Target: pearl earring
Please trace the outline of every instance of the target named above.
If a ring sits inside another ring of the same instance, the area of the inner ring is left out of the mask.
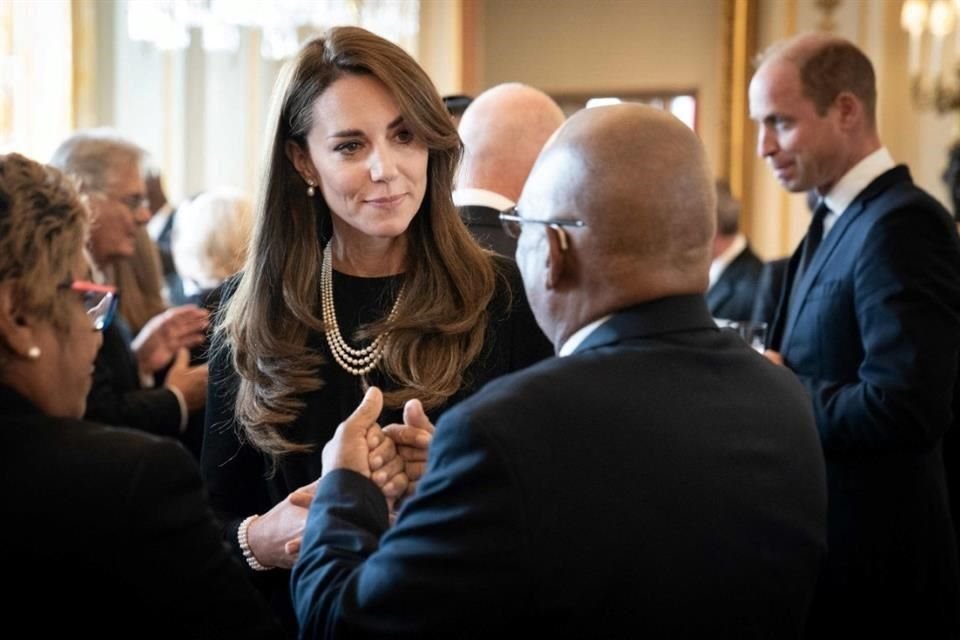
[[[315,186],[312,182],[308,181],[308,186],[306,192],[307,196],[311,198],[315,196],[316,190]]]
[[[39,347],[35,346],[31,346],[27,352],[27,357],[32,360],[36,360],[41,356],[41,351]]]

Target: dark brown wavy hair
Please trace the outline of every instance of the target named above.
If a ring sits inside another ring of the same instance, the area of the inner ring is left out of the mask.
[[[244,271],[218,327],[222,344],[229,346],[240,381],[235,402],[237,423],[250,443],[273,456],[313,449],[318,444],[295,444],[284,430],[305,407],[301,395],[324,385],[317,372],[324,359],[318,351],[307,348],[308,333],[324,331],[318,305],[322,251],[320,230],[331,230],[330,211],[322,197],[307,198],[305,183],[285,154],[285,145],[291,140],[307,151],[307,136],[314,124],[312,106],[330,84],[347,74],[369,75],[381,81],[396,100],[406,125],[428,149],[428,187],[423,203],[407,230],[406,290],[394,319],[366,326],[359,337],[392,331],[379,367],[398,387],[385,395],[385,405],[397,408],[410,398],[420,398],[427,408],[439,406],[462,386],[464,369],[481,353],[487,321],[487,307],[493,295],[497,278],[492,255],[473,242],[452,201],[453,177],[463,148],[437,90],[421,67],[400,47],[368,31],[353,27],[338,27],[306,43],[282,71],[274,90],[267,142],[266,162],[256,205],[254,227]]]

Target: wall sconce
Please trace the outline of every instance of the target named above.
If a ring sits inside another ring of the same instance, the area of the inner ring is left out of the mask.
[[[931,3],[927,0],[906,0],[902,6],[901,15],[901,25],[909,34],[908,68],[911,82],[911,90],[914,101],[921,108],[933,107],[940,113],[960,109],[960,29],[955,30],[960,14],[960,0],[935,0]],[[944,56],[947,37],[956,30],[952,46],[953,61],[958,82],[950,85],[944,77]],[[929,41],[927,74],[921,64],[926,41]]]

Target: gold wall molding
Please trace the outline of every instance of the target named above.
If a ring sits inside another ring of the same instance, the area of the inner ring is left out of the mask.
[[[721,127],[722,166],[717,169],[718,176],[728,180],[732,194],[742,202],[741,228],[748,236],[753,226],[754,207],[749,195],[752,191],[753,126],[749,118],[747,90],[752,71],[752,61],[757,44],[757,0],[725,0],[724,11],[724,48],[723,71],[726,81],[723,89]]]
[[[72,126],[76,129],[92,127],[97,124],[96,58],[97,25],[95,0],[71,0],[72,51],[73,64],[72,77]]]

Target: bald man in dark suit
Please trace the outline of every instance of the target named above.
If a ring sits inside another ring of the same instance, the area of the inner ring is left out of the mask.
[[[517,255],[529,299],[538,321],[560,356],[495,381],[441,417],[430,445],[428,469],[392,529],[388,529],[388,504],[370,477],[368,435],[380,412],[383,397],[375,387],[324,449],[324,474],[312,503],[291,585],[303,637],[423,637],[730,638],[794,638],[800,635],[825,545],[825,484],[823,463],[807,397],[793,374],[766,361],[733,334],[716,328],[704,301],[714,224],[714,189],[705,153],[695,134],[669,114],[637,104],[583,110],[569,120],[536,163],[507,229],[520,234]],[[403,414],[419,423],[415,399]]]
[[[549,138],[563,122],[565,117],[559,106],[546,94],[532,87],[517,83],[509,83],[496,86],[482,93],[468,106],[461,119],[458,129],[464,145],[464,156],[458,171],[453,198],[462,218],[474,237],[481,245],[498,253],[513,258],[517,241],[503,232],[498,216],[500,212],[515,205],[536,158]]]

